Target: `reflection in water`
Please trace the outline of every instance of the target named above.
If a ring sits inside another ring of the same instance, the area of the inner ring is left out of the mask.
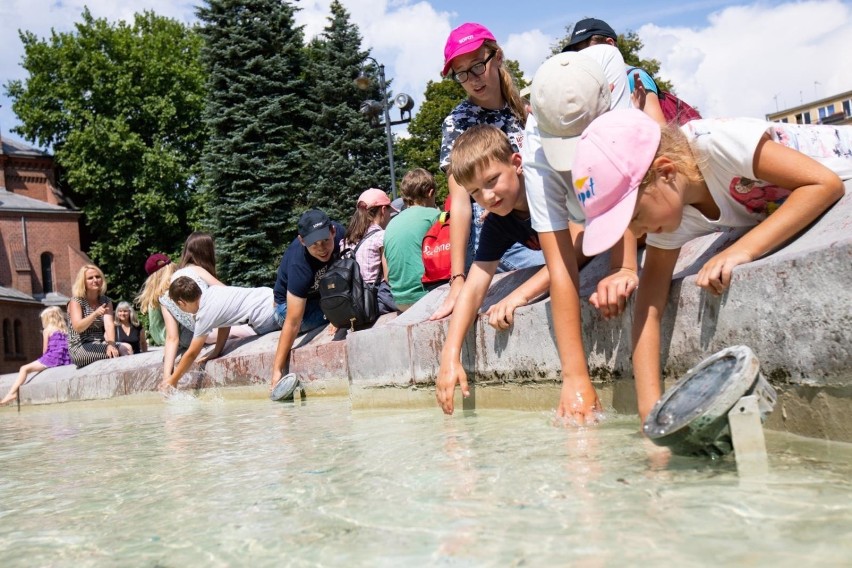
[[[716,461],[674,457],[638,436],[636,418],[612,415],[601,425],[582,429],[555,427],[548,413],[479,410],[467,416],[446,418],[437,410],[351,412],[347,400],[311,399],[296,405],[257,400],[223,400],[221,396],[204,394],[155,404],[115,406],[81,404],[0,412],[0,565],[169,565],[407,565],[565,565],[596,566],[648,564],[767,564],[778,558],[838,565],[850,557],[852,524],[852,449],[846,445],[820,443],[769,433],[770,473],[758,482],[741,483],[732,458]]]

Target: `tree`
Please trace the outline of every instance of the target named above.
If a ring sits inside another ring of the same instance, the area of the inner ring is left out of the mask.
[[[23,66],[29,75],[26,79],[9,81],[4,87],[22,124],[13,131],[40,145],[53,148],[63,187],[81,208],[92,239],[88,253],[107,274],[112,297],[128,299],[135,295],[144,277],[143,261],[152,251],[173,251],[189,230],[188,219],[192,214],[198,160],[204,139],[201,118],[204,85],[199,56],[201,40],[193,30],[176,21],[147,12],[135,15],[133,25],[94,19],[86,8],[72,33],[52,33],[48,40],[41,40],[29,31],[19,33],[24,46]]]
[[[307,135],[306,158],[311,165],[303,184],[303,206],[323,209],[330,217],[346,225],[354,210],[357,196],[367,188],[376,187],[391,192],[386,138],[384,128],[373,128],[365,116],[358,111],[365,99],[381,100],[377,77],[368,91],[359,90],[353,81],[369,53],[360,50],[362,41],[358,27],[351,23],[349,15],[338,0],[331,2],[328,23],[321,35],[311,41],[307,48],[306,79],[308,86],[310,128]]]
[[[210,138],[203,157],[203,174],[206,199],[210,205],[210,220],[217,239],[217,266],[228,283],[247,286],[271,285],[282,252],[290,242],[305,200],[303,183],[313,166],[306,161],[305,140],[311,125],[306,110],[307,91],[303,77],[305,58],[302,28],[295,25],[293,5],[279,0],[208,0],[196,13],[203,24],[200,32],[205,41],[202,56],[209,75],[207,104],[204,115]]]
[[[443,120],[466,95],[463,87],[451,79],[445,78],[440,81],[429,81],[424,92],[424,99],[417,114],[408,125],[409,137],[398,142],[398,153],[405,168],[410,169],[420,167],[434,173],[438,189],[437,193],[439,202],[446,198],[448,191],[446,175],[439,169],[439,159]]]
[[[660,62],[655,59],[643,59],[639,57],[638,53],[644,45],[636,32],[629,30],[623,34],[618,34],[617,41],[617,46],[625,62],[628,67],[638,67],[643,69],[649,73],[654,79],[660,89],[673,92],[673,88],[670,82],[662,79],[657,76],[660,68]],[[567,35],[551,47],[553,54],[560,53],[571,37],[571,33],[573,24],[566,27]]]

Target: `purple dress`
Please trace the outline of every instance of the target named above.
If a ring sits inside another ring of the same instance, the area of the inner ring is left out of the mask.
[[[46,367],[53,367],[72,364],[68,348],[68,344],[66,334],[60,331],[55,331],[48,337],[48,342],[47,351],[37,360]]]

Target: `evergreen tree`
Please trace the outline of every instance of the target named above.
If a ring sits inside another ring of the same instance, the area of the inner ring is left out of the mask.
[[[197,13],[204,26],[200,30],[205,42],[201,55],[209,73],[205,120],[210,136],[203,158],[204,182],[212,227],[217,239],[217,265],[227,283],[245,286],[271,285],[281,255],[292,239],[304,200],[304,189],[300,184],[306,169],[304,146],[305,134],[310,126],[305,107],[307,94],[302,76],[304,68],[303,28],[295,25],[293,4],[279,0],[207,0]]]
[[[30,73],[26,81],[9,81],[5,86],[21,125],[13,130],[27,139],[53,148],[63,187],[85,214],[84,247],[108,278],[111,298],[129,300],[136,294],[145,277],[143,260],[154,251],[174,252],[189,230],[188,219],[195,215],[193,198],[204,132],[202,121],[204,74],[199,58],[201,39],[190,27],[150,12],[135,15],[133,24],[94,19],[87,8],[71,33],[53,33],[46,41],[27,31],[20,34],[25,53],[22,65]]]
[[[311,41],[306,50],[308,56],[306,80],[309,84],[310,120],[306,158],[311,166],[303,182],[304,206],[322,209],[332,218],[346,225],[354,210],[358,195],[367,188],[375,187],[391,192],[386,136],[383,128],[374,128],[359,110],[362,103],[367,99],[380,100],[381,95],[376,75],[369,90],[363,91],[356,87],[354,81],[369,52],[360,51],[362,39],[358,27],[352,24],[348,13],[339,1],[335,0],[331,3],[328,24],[320,36]]]

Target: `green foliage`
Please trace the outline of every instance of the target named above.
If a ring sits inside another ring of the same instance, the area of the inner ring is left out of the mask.
[[[107,273],[112,297],[132,298],[144,279],[143,261],[153,251],[170,251],[189,231],[188,218],[193,217],[195,183],[198,173],[197,165],[204,138],[201,123],[204,75],[199,60],[201,40],[193,30],[178,22],[148,12],[136,14],[132,26],[122,21],[113,25],[102,19],[94,19],[87,8],[71,33],[53,33],[46,41],[29,32],[19,33],[24,46],[23,66],[30,75],[25,81],[9,81],[4,87],[22,124],[13,131],[43,146],[52,146],[69,193],[84,213],[85,223],[94,240],[88,254]]]
[[[409,138],[401,139],[397,144],[400,161],[405,170],[421,167],[433,173],[438,189],[438,203],[443,202],[448,192],[446,175],[439,169],[439,158],[442,135],[442,125],[444,118],[467,96],[461,85],[448,78],[438,81],[429,81],[424,94],[424,99],[417,114],[408,125]]]
[[[302,28],[295,25],[293,5],[277,0],[209,0],[196,12],[203,25],[200,32],[205,41],[201,54],[208,73],[208,99],[204,115],[210,138],[202,160],[205,195],[211,214],[211,225],[217,239],[217,268],[228,283],[245,286],[271,285],[281,255],[288,244],[299,216],[305,205],[305,188],[301,184],[313,167],[306,159],[305,134],[311,126],[307,111],[307,91],[304,79],[305,58]]]
[[[352,24],[348,13],[339,2],[335,0],[330,5],[331,14],[323,33],[307,46],[306,78],[309,103],[307,114],[310,123],[305,150],[306,159],[311,166],[301,185],[303,206],[322,209],[332,218],[346,225],[354,211],[358,194],[371,187],[381,188],[390,194],[391,188],[385,128],[374,128],[359,109],[365,99],[381,100],[378,71],[373,65],[364,70],[373,78],[371,87],[365,91],[358,89],[354,82],[360,67],[369,54],[361,51],[361,37],[358,27]]]
[[[662,79],[657,76],[660,68],[660,62],[655,59],[643,59],[639,57],[638,52],[643,48],[643,43],[636,32],[629,30],[626,33],[618,35],[617,42],[617,46],[627,66],[632,67],[638,67],[648,72],[654,79],[660,89],[674,92],[670,82]],[[566,26],[566,36],[552,46],[552,53],[556,54],[561,52],[563,48],[568,42],[573,24]]]

